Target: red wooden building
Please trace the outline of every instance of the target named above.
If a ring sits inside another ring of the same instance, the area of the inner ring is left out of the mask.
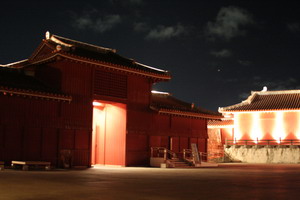
[[[62,154],[66,152],[71,153],[73,166],[90,166],[95,164],[127,166],[149,165],[149,152],[151,146],[161,146],[169,148],[176,152],[189,147],[191,143],[197,143],[201,151],[206,151],[207,135],[207,119],[220,117],[211,112],[178,100],[167,93],[155,93],[151,92],[153,84],[162,81],[167,81],[171,79],[170,74],[166,71],[148,66],[118,55],[114,49],[105,48],[53,35],[47,32],[45,38],[28,59],[18,62],[0,66],[0,159],[8,164],[13,160],[27,160],[50,161],[56,167],[62,166]]]

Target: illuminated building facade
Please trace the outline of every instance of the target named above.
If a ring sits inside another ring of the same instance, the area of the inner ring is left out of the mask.
[[[221,108],[218,110],[225,115],[232,114],[234,122],[234,130],[232,139],[237,140],[274,140],[278,141],[286,139],[299,139],[300,127],[300,90],[286,90],[282,91],[255,91],[244,101],[238,104]]]
[[[207,119],[220,118],[213,113],[199,108],[191,104],[180,101],[167,93],[151,92],[154,83],[171,80],[170,74],[166,71],[148,66],[118,55],[115,50],[88,44],[51,34],[47,32],[45,38],[28,59],[18,62],[0,66],[0,160],[9,165],[12,160],[50,161],[54,166],[62,166],[64,158],[68,157],[72,166],[89,166],[98,164],[103,165],[132,166],[149,165],[150,147],[156,146],[165,147],[179,153],[183,148],[189,148],[191,143],[197,143],[200,150],[205,152],[207,143]]]
[[[231,124],[222,127],[221,125],[226,120],[220,121],[211,121],[208,126],[210,134],[212,134],[217,131],[221,134],[218,136],[223,138],[223,142],[219,144],[222,145],[226,144],[230,147],[232,145],[254,146],[257,147],[285,147],[290,148],[300,144],[300,90],[267,91],[266,88],[261,91],[252,91],[251,95],[243,102],[231,106],[219,108],[219,112],[223,113],[224,119],[230,119]]]

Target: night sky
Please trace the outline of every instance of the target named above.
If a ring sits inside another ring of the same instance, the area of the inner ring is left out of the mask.
[[[118,0],[50,1],[13,0],[1,2],[0,9],[0,64],[6,64],[28,58],[44,37],[46,31],[60,36],[100,46],[116,49],[118,54],[131,58],[144,64],[170,71],[172,76],[172,81],[155,84],[154,89],[169,92],[179,99],[192,103],[204,108],[212,110],[237,103],[243,100],[254,90],[262,90],[263,86],[267,86],[269,90],[300,89],[299,71],[300,61],[300,6],[296,5],[298,1],[255,1],[250,0],[246,1],[184,0]]]

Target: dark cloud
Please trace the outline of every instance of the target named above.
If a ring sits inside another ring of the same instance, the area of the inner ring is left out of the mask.
[[[250,66],[252,62],[248,60],[238,60],[238,63],[244,66]]]
[[[223,50],[215,51],[211,51],[210,54],[213,55],[218,58],[224,58],[232,56],[232,52],[228,49],[221,49]]]
[[[259,76],[253,76],[249,81],[250,84],[247,86],[243,86],[246,88],[250,88],[248,87],[254,88],[251,90],[261,90],[266,86],[268,90],[274,91],[279,90],[287,90],[300,89],[300,83],[296,78],[292,77],[291,77],[284,79],[265,80],[265,79]],[[241,100],[247,98],[249,95],[251,91],[246,91],[238,95]]]
[[[146,38],[146,39],[155,40],[165,40],[173,38],[178,37],[186,33],[187,33],[187,31],[185,27],[180,24],[178,24],[174,26],[168,26],[160,25],[153,29],[152,29],[147,33]]]
[[[85,30],[91,30],[97,32],[103,33],[112,29],[118,24],[121,23],[122,20],[120,15],[116,14],[102,15],[98,10],[94,9],[88,9],[90,10],[86,10],[80,15],[74,15],[74,17],[73,26],[78,29]]]
[[[133,24],[134,31],[139,32],[146,32],[150,30],[150,28],[148,24],[143,22],[137,22],[139,23],[134,23],[134,26]]]
[[[207,36],[211,39],[221,38],[222,39],[229,40],[233,38],[241,35],[245,35],[246,31],[246,30],[242,29],[243,26],[254,23],[254,22],[251,15],[245,10],[241,8],[232,6],[228,6],[230,7],[225,7],[221,8],[214,22],[208,22],[205,31]]]
[[[258,80],[256,83],[257,86],[262,86],[260,87],[266,86],[272,90],[283,90],[298,89],[300,88],[300,84],[298,80],[292,77],[291,77],[284,80],[266,80],[266,81],[259,79]]]

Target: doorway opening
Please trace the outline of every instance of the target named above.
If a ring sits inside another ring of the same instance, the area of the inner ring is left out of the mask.
[[[92,142],[92,146],[91,165],[104,165],[125,166],[125,157],[126,135],[126,104],[108,102],[95,100],[93,103],[93,123]]]

